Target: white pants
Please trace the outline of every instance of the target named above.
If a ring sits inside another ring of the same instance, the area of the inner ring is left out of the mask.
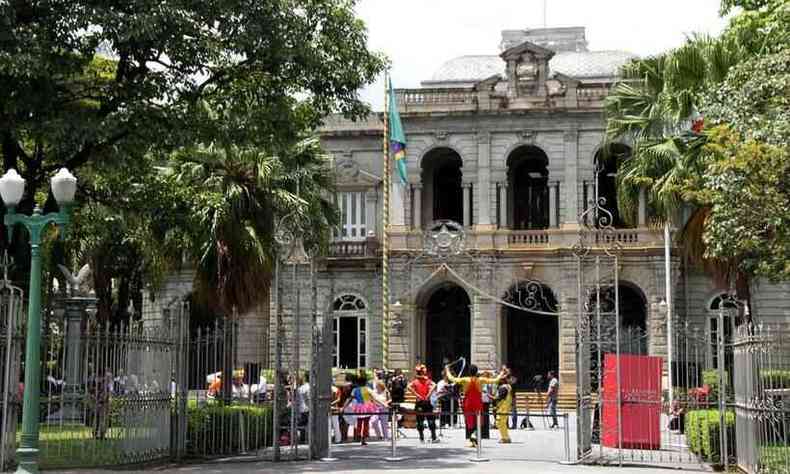
[[[342,439],[342,434],[340,428],[339,419],[339,415],[332,415],[330,418],[335,443],[340,443]]]
[[[388,413],[382,413],[372,417],[371,422],[372,428],[378,437],[387,440],[389,436],[389,418]]]

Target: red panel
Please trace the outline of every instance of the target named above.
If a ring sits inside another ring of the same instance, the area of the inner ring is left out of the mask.
[[[622,447],[632,449],[660,449],[661,393],[662,358],[658,357],[620,354],[620,401],[622,424]],[[617,360],[616,354],[607,353],[604,357],[602,404],[601,439],[603,445],[609,447],[618,447],[618,437]]]

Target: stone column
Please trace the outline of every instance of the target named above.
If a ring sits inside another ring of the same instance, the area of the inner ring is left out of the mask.
[[[507,181],[505,180],[499,183],[499,198],[500,216],[500,220],[499,224],[500,228],[508,228],[509,224],[509,219],[507,213],[508,205]]]
[[[574,297],[567,297],[561,301],[560,310],[558,315],[559,337],[558,345],[559,357],[559,375],[561,386],[563,386],[571,392],[575,390],[570,388],[576,386],[576,324],[577,300],[574,293]]]
[[[565,206],[566,211],[563,220],[563,225],[572,228],[577,226],[577,218],[579,214],[578,197],[578,130],[572,129],[564,132],[564,148],[565,172],[564,176],[566,184],[567,193],[564,197],[566,205]]]
[[[483,301],[477,296],[473,296],[471,308],[470,306],[471,320],[471,362],[476,365],[481,370],[491,370],[495,369],[497,351],[496,326],[496,316],[495,305],[489,301]]]
[[[377,200],[377,189],[374,187],[367,189],[365,196],[366,201],[365,214],[365,224],[367,235],[370,236],[372,231],[374,237],[377,232],[377,222],[376,218]]]
[[[642,228],[646,226],[646,190],[643,186],[639,191],[638,212],[638,227]]]
[[[464,182],[462,185],[463,189],[463,214],[462,218],[464,227],[469,227],[472,225],[471,212],[471,188],[472,184],[468,182]]]
[[[422,229],[422,182],[418,182],[413,184],[413,218],[412,227],[415,229]]]
[[[558,189],[556,184],[549,184],[549,227],[553,228],[557,227],[557,193]]]
[[[81,334],[81,323],[87,315],[88,308],[96,304],[96,299],[88,297],[70,297],[65,300],[66,340],[66,371],[64,379],[62,422],[82,422],[82,413],[79,405],[81,397],[80,392],[80,386],[82,379]]]
[[[491,207],[490,204],[493,197],[495,197],[491,190],[490,161],[490,132],[479,132],[477,136],[478,148],[478,174],[477,187],[475,191],[475,198],[479,204],[478,208],[477,225],[481,227],[492,227]]]

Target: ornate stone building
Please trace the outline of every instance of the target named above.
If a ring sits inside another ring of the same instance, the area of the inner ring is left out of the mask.
[[[660,304],[665,295],[664,278],[663,233],[650,226],[650,212],[644,200],[639,203],[635,227],[626,227],[617,213],[615,179],[617,158],[628,159],[627,142],[603,150],[603,101],[621,65],[634,56],[622,51],[588,51],[584,27],[503,31],[499,55],[458,57],[443,64],[420,88],[396,90],[407,141],[408,184],[403,201],[392,203],[390,290],[393,308],[389,348],[389,366],[407,368],[422,360],[437,373],[443,361],[463,356],[485,369],[508,362],[523,381],[557,368],[565,390],[575,384],[575,331],[577,308],[577,264],[572,249],[578,238],[579,216],[597,192],[614,216],[614,239],[622,246],[619,283],[621,326],[627,330],[624,351],[662,355],[666,353],[666,320]],[[329,255],[315,264],[318,318],[332,318],[335,341],[334,365],[338,367],[382,367],[382,281],[380,243],[382,232],[382,123],[377,114],[367,121],[353,123],[332,116],[321,131],[324,148],[334,156],[337,170],[337,202],[343,216]],[[721,292],[706,276],[683,270],[679,257],[672,257],[675,316],[712,332],[710,307]],[[790,286],[762,284],[755,287],[753,313],[757,318],[789,318],[786,306]],[[306,366],[310,354],[311,300],[310,266],[299,266],[296,280],[300,288],[301,362]],[[425,250],[425,236],[442,232],[436,221],[453,221],[462,227],[463,250],[445,257]],[[290,268],[281,281],[285,333],[278,339],[284,342],[286,365],[291,355],[294,297]],[[501,303],[532,307],[533,311],[523,311]],[[269,319],[272,335],[274,323],[263,310],[258,321]],[[269,343],[269,361],[256,361],[272,365],[273,343]]]

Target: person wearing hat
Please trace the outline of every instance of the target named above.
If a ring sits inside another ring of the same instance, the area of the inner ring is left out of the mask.
[[[408,386],[407,390],[415,395],[416,398],[415,409],[417,413],[417,428],[419,433],[420,441],[424,443],[424,428],[423,421],[427,419],[429,429],[431,433],[431,442],[438,442],[436,435],[436,428],[431,401],[431,394],[436,390],[436,385],[427,374],[427,369],[425,365],[420,364],[415,369],[415,377]]]

